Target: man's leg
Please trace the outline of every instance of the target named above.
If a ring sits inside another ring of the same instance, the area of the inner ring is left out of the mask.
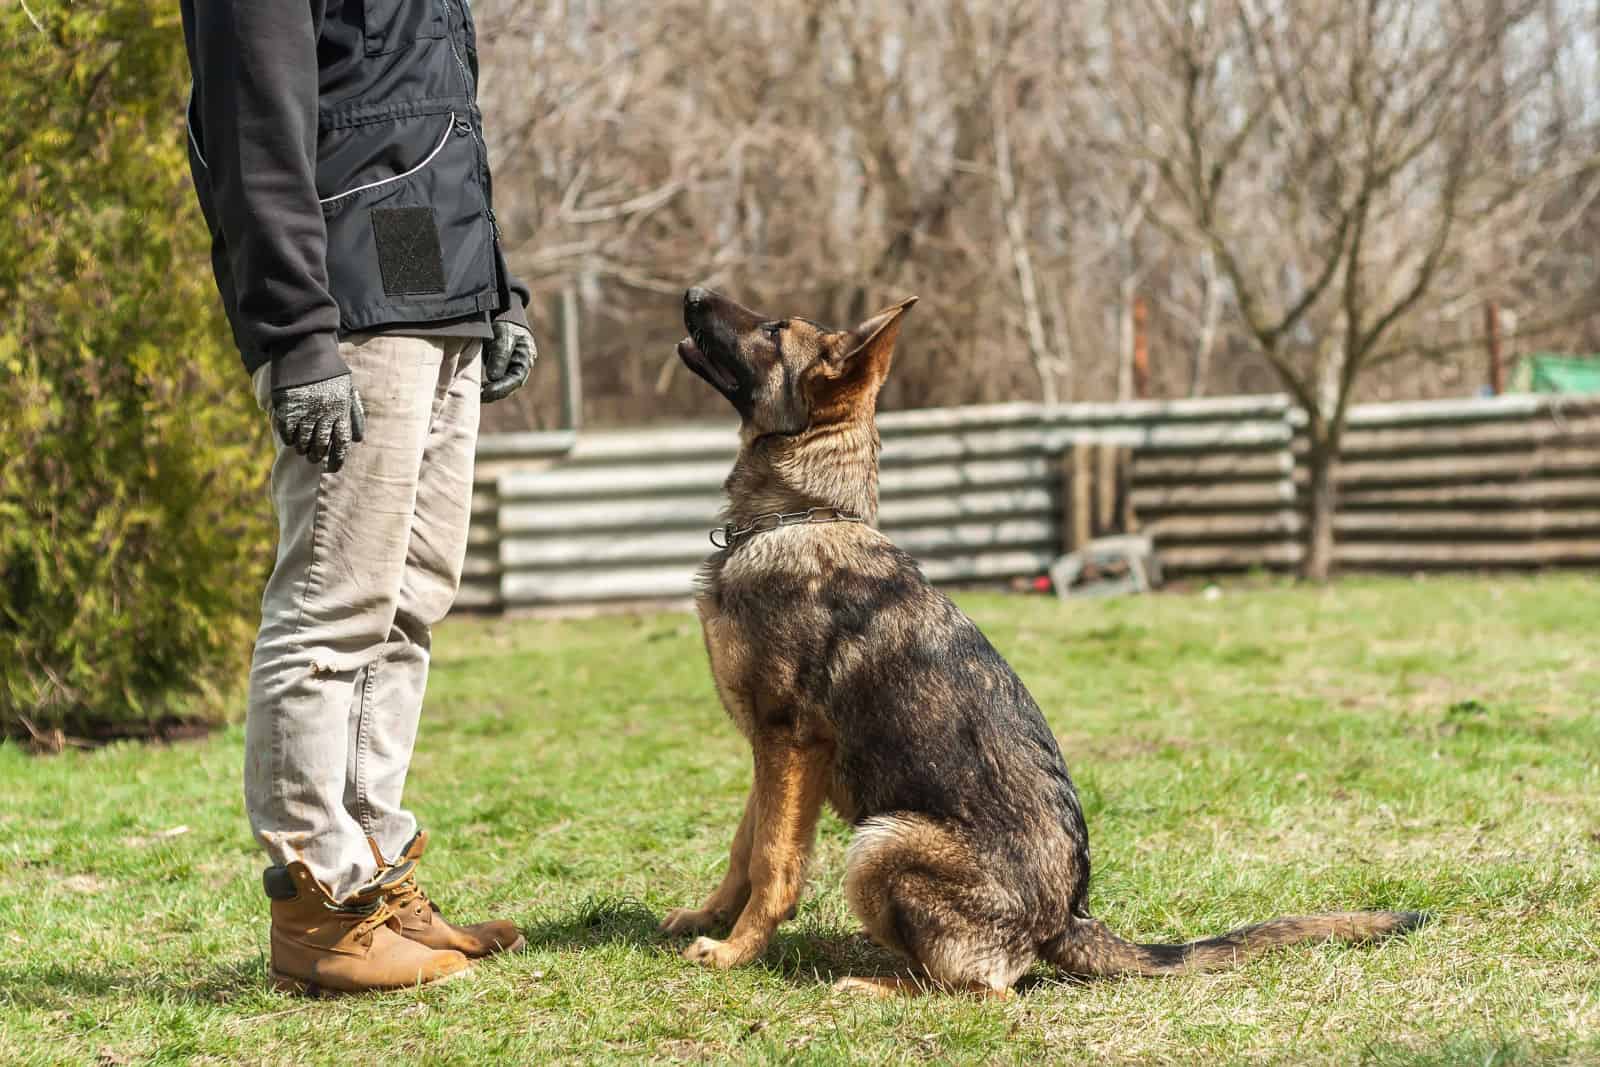
[[[349,745],[344,798],[346,808],[388,862],[396,862],[417,831],[417,820],[401,803],[424,698],[431,651],[431,627],[445,617],[459,588],[466,552],[479,415],[481,365],[479,340],[442,338],[443,356],[434,388],[428,430],[419,470],[415,504],[395,615],[380,657],[364,668],[349,716]]]
[[[404,581],[423,455],[429,437],[442,353],[442,342],[385,336],[340,345],[368,415],[365,440],[352,448],[341,472],[328,474],[279,442],[272,475],[272,493],[280,528],[277,562],[263,598],[263,616],[252,665],[246,736],[245,792],[252,830],[277,865],[302,861],[335,901],[344,901],[375,876],[379,866],[366,842],[366,833],[344,804],[349,722],[357,675],[380,656],[394,626]],[[258,383],[258,400],[270,398],[265,375]]]
[[[445,351],[419,482],[416,506],[397,612],[382,658],[367,666],[350,718],[350,758],[345,797],[347,808],[388,862],[420,861],[426,845],[426,834],[419,834],[416,819],[403,807],[402,796],[424,697],[431,649],[431,627],[445,616],[456,596],[464,563],[470,515],[473,467],[479,419],[481,368],[479,342],[455,343]],[[391,887],[386,898],[398,914],[402,936],[436,950],[455,950],[472,959],[521,948],[526,941],[513,922],[502,920],[457,927],[443,919],[420,886],[413,869]]]

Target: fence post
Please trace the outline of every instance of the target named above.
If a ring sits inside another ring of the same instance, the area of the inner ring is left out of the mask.
[[[1143,295],[1134,298],[1132,311],[1134,336],[1133,365],[1134,393],[1138,399],[1148,399],[1151,392],[1151,371],[1149,359],[1148,336],[1148,305]]]
[[[1505,372],[1502,354],[1499,305],[1495,300],[1489,300],[1485,307],[1485,322],[1489,361],[1489,386],[1494,396],[1502,395],[1505,390]]]
[[[582,427],[582,394],[580,348],[579,302],[575,284],[569,281],[561,290],[559,315],[562,329],[562,338],[560,359],[562,375],[562,428],[576,431]]]
[[[1062,552],[1070,553],[1086,545],[1092,538],[1092,462],[1093,444],[1080,442],[1067,446],[1061,457],[1061,474]]]

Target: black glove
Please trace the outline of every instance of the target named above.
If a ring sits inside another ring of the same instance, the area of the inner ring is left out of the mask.
[[[364,438],[365,414],[359,393],[353,386],[351,375],[347,373],[324,381],[272,390],[272,413],[274,426],[282,442],[318,465],[326,459],[329,474],[340,470],[351,445]]]
[[[505,398],[527,382],[532,365],[537,358],[537,351],[532,334],[524,327],[508,321],[498,321],[493,324],[493,339],[485,344],[481,399],[486,404]]]

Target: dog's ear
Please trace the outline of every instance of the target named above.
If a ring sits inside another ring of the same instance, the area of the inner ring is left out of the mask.
[[[913,296],[875,314],[844,334],[834,345],[831,361],[839,376],[854,378],[866,376],[880,384],[887,374],[904,315],[919,299]]]
[[[870,317],[854,328],[829,336],[823,355],[808,369],[806,385],[811,405],[813,422],[826,422],[851,417],[864,409],[869,411],[874,407],[878,390],[887,375],[904,314],[918,299],[913,296]]]
[[[848,341],[840,347],[845,348],[844,363],[873,368],[880,379],[887,372],[905,313],[918,302],[917,296],[911,296],[897,304],[883,310],[864,321],[849,332]]]

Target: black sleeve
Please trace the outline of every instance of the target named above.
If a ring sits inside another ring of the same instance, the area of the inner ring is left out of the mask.
[[[497,242],[496,249],[496,258],[504,288],[500,294],[499,306],[500,310],[493,316],[493,321],[509,321],[531,331],[527,313],[527,308],[530,302],[530,292],[525,283],[513,275]]]
[[[230,269],[240,344],[271,360],[273,387],[306,384],[349,373],[338,352],[339,311],[327,285],[326,232],[315,183],[319,81],[316,49],[322,0],[194,0],[193,64],[197,77],[197,107],[206,171]]]

